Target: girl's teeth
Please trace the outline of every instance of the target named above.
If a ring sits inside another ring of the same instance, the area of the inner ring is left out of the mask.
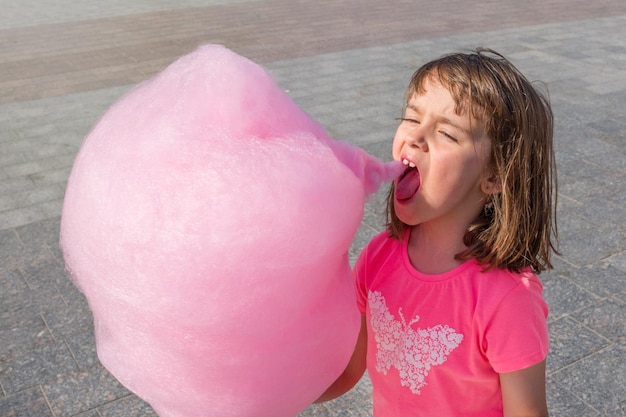
[[[404,159],[402,160],[404,161],[402,161],[404,165],[407,165],[412,168],[414,168],[417,166],[414,163],[409,161],[410,160]]]

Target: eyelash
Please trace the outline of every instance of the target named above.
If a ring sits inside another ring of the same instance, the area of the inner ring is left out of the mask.
[[[459,142],[458,141],[457,139],[446,132],[445,131],[441,131],[440,133],[447,137],[449,139],[455,142]]]
[[[414,119],[406,118],[397,118],[396,120],[400,121],[401,122],[407,122],[412,123],[419,124],[419,121]],[[458,140],[457,139],[446,132],[444,131],[439,131],[439,133],[440,133],[450,140],[455,141],[453,142],[458,142]]]

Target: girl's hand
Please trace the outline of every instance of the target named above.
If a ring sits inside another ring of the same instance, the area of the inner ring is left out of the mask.
[[[500,377],[502,392],[504,413],[504,417],[547,417],[548,413],[545,389],[545,360],[528,368],[508,373],[501,373]]]

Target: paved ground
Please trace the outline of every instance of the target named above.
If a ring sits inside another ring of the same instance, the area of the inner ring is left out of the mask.
[[[489,46],[507,55],[531,78],[545,81],[550,89],[556,120],[556,142],[559,176],[559,226],[563,256],[556,260],[557,269],[542,276],[550,307],[551,351],[548,362],[548,398],[552,416],[626,416],[626,208],[626,4],[623,0],[479,1],[472,5],[459,1],[346,0],[170,1],[27,0],[0,4],[0,367],[0,416],[110,417],[152,416],[152,409],[121,386],[97,363],[89,311],[83,298],[65,275],[58,243],[58,228],[65,183],[80,142],[107,107],[132,85],[153,75],[167,64],[202,43],[221,43],[265,65],[303,108],[322,123],[334,137],[355,143],[386,160],[405,85],[412,71],[424,61],[453,50]],[[370,416],[369,385],[366,376],[355,390],[339,400],[307,409],[301,416]],[[380,196],[370,202],[353,248],[352,257],[381,226]]]

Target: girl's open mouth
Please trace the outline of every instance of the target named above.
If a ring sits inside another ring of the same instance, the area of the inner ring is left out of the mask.
[[[414,164],[410,163],[406,160],[403,160],[407,168],[401,176],[395,181],[395,198],[399,201],[406,201],[411,199],[418,191],[421,185],[421,178],[418,170]]]

